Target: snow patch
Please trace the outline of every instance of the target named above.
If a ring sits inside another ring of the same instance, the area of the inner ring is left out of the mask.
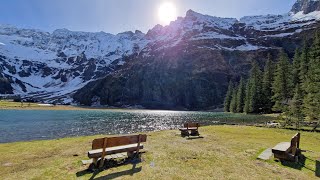
[[[239,40],[243,40],[246,38],[239,36],[230,36],[223,34],[222,34],[215,32],[205,32],[207,33],[202,33],[192,38],[191,39],[191,40],[195,40],[210,39],[232,39]]]

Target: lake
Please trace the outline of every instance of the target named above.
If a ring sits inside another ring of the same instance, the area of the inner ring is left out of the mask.
[[[144,110],[69,110],[65,111],[45,110],[0,110],[0,143],[47,139],[54,139],[66,137],[81,136],[104,134],[127,134],[139,132],[154,131],[170,129],[176,129],[182,126],[183,122],[198,122],[202,125],[210,125],[228,123],[244,123],[248,124],[257,123],[262,123],[268,120],[270,118],[256,115],[247,115],[216,112],[201,112],[179,111]]]

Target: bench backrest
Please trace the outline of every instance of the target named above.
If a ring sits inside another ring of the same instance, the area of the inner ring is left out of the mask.
[[[142,134],[138,135],[121,136],[115,137],[110,137],[95,139],[92,142],[92,148],[93,150],[98,149],[100,149],[108,147],[122,146],[125,145],[134,144],[138,143],[139,144],[142,142],[146,142],[147,136],[146,134]]]
[[[184,128],[194,128],[195,127],[197,128],[201,125],[199,123],[184,123]]]
[[[300,145],[300,133],[298,133],[294,135],[291,140],[291,147],[290,145],[292,153],[292,154],[296,154],[296,152]]]

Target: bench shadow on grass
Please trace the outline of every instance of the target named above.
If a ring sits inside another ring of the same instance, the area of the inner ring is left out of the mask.
[[[315,161],[303,155],[300,155],[298,162],[280,161],[282,162],[280,163],[284,166],[299,170],[303,170],[301,169],[303,168],[307,169],[314,172],[316,171],[306,166],[305,163],[307,159],[311,161]]]
[[[108,161],[108,165],[106,167],[105,165],[103,169],[93,171],[89,169],[84,170],[76,173],[76,176],[79,177],[83,176],[87,174],[92,174],[92,176],[88,179],[93,180],[99,180],[110,179],[114,179],[123,176],[128,175],[132,176],[136,173],[140,172],[142,169],[142,167],[136,167],[141,161],[141,159],[140,158],[136,158],[134,159],[128,159],[124,161],[125,162],[119,164],[114,161]],[[107,169],[114,168],[119,166],[128,165],[128,164],[132,164],[132,168],[127,170],[113,173],[101,177],[95,178],[100,172],[102,172]]]
[[[202,136],[190,136],[185,139],[187,140],[192,140],[205,138]]]

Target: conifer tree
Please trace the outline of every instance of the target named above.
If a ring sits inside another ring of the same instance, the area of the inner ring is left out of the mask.
[[[238,89],[237,94],[237,101],[236,106],[237,104],[236,111],[236,112],[241,113],[243,112],[245,101],[245,84],[243,79],[241,76],[241,78]]]
[[[301,84],[297,84],[295,90],[294,96],[291,103],[291,109],[290,107],[291,113],[296,119],[295,121],[296,127],[298,130],[300,127],[300,125],[304,118],[303,109],[303,93],[300,86],[301,86]]]
[[[227,112],[231,112],[229,111],[230,109],[230,104],[232,99],[233,87],[233,82],[231,81],[230,80],[227,93],[225,98],[224,105],[224,111]]]
[[[309,59],[309,49],[306,41],[305,39],[303,47],[301,51],[300,58],[300,63],[299,76],[300,82],[305,82],[306,80],[307,75],[308,71]],[[303,87],[303,91],[305,89],[304,85]]]
[[[272,89],[274,94],[272,98],[275,104],[274,103],[273,109],[274,111],[283,112],[287,110],[287,108],[289,100],[292,96],[292,82],[291,65],[289,61],[288,55],[283,51],[282,52],[281,50],[279,59],[277,65],[274,78],[274,81],[272,85]]]
[[[230,110],[228,111],[235,113],[237,112],[237,90],[236,86],[233,90],[232,95],[232,97],[230,105]]]
[[[310,50],[310,58],[309,67],[306,80],[304,83],[304,86],[307,94],[304,101],[305,107],[305,112],[307,116],[308,116],[310,120],[319,120],[320,122],[320,34],[318,31],[315,36],[313,44]]]
[[[250,89],[250,81],[247,81],[245,91],[245,101],[244,110],[243,108],[244,113],[248,114],[249,112],[250,97],[251,96],[250,91],[251,87]]]
[[[273,104],[272,99],[273,94],[272,89],[272,85],[274,74],[274,67],[273,63],[271,59],[271,55],[269,53],[268,58],[268,59],[264,68],[263,77],[262,87],[262,91],[263,97],[262,96],[263,102],[263,111],[266,113],[271,113]]]
[[[293,66],[292,64],[293,70],[292,69],[293,74],[292,72],[293,78],[292,76],[293,80],[292,78],[293,82],[293,87],[296,87],[298,83],[299,84],[301,82],[300,79],[300,70],[301,62],[300,53],[298,49],[296,49],[293,61]]]
[[[249,92],[250,90],[249,103],[249,112],[254,113],[252,112],[257,112],[261,111],[262,105],[262,96],[261,91],[262,87],[261,76],[261,71],[256,61],[253,61],[252,68],[250,73],[250,77],[249,81],[250,85]]]

